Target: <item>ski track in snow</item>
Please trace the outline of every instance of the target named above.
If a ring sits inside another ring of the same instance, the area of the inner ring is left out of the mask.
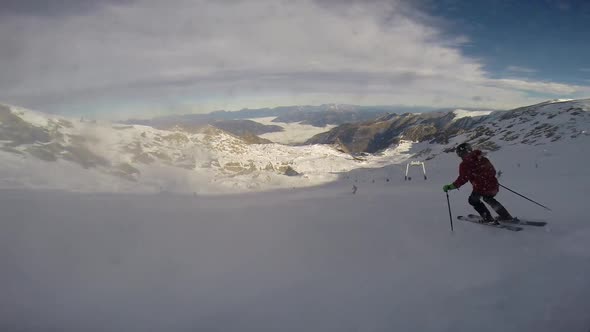
[[[1,331],[401,331],[587,331],[590,327],[590,260],[587,204],[590,180],[587,164],[590,153],[589,137],[582,137],[574,144],[559,141],[550,146],[509,146],[488,155],[498,170],[504,171],[500,182],[554,209],[550,213],[504,190],[497,197],[514,215],[549,221],[545,228],[528,227],[518,234],[453,220],[456,232],[451,233],[443,185],[456,179],[459,160],[452,154],[444,154],[427,163],[428,180],[403,181],[403,165],[393,165],[378,169],[355,169],[338,181],[317,187],[223,196],[101,194],[6,190],[0,191],[0,251]],[[473,213],[466,201],[471,189],[469,184],[450,193],[453,215]],[[351,185],[358,185],[358,192],[352,196]]]

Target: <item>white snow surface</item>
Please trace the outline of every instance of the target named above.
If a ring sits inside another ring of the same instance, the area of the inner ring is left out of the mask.
[[[14,114],[20,117],[24,120],[33,125],[41,127],[46,127],[48,124],[48,119],[55,119],[64,118],[56,115],[51,115],[37,111],[31,110],[16,106],[8,105],[4,105],[11,108]]]
[[[403,165],[354,170],[325,186],[222,196],[203,196],[164,194],[111,194],[16,190],[0,190],[0,253],[1,331],[225,331],[454,331],[536,331],[587,331],[590,327],[590,256],[588,212],[590,136],[583,136],[577,140],[542,146],[514,145],[488,155],[498,170],[502,170],[501,183],[553,208],[551,213],[503,189],[497,197],[514,215],[550,222],[545,228],[528,227],[517,233],[454,220],[454,233],[450,232],[446,197],[440,188],[456,178],[459,160],[454,154],[444,154],[429,162],[429,180],[403,181]],[[470,184],[449,193],[453,216],[473,213],[467,202]],[[356,194],[350,193],[353,184],[359,187]]]
[[[457,109],[452,112],[456,115],[455,116],[454,120],[456,120],[467,117],[475,117],[488,115],[492,113],[492,111],[472,111],[460,109]]]
[[[327,125],[324,127],[316,127],[311,125],[299,123],[294,123],[272,122],[276,117],[266,117],[264,118],[252,118],[251,120],[266,125],[275,125],[283,127],[284,131],[280,132],[276,132],[259,135],[261,137],[270,140],[275,143],[288,144],[303,143],[313,136],[330,130],[337,126],[333,125]]]
[[[560,99],[554,99],[549,101],[550,103],[567,102],[572,101],[575,99],[562,98],[558,98]]]

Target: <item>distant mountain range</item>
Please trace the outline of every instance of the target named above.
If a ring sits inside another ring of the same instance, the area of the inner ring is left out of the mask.
[[[261,135],[267,133],[276,132],[280,132],[284,130],[283,127],[276,125],[266,125],[250,120],[223,120],[221,121],[215,121],[210,124],[214,126],[225,131],[233,134],[238,136],[253,135]]]
[[[284,131],[279,123],[296,123],[305,124],[321,128],[331,125],[339,125],[373,120],[388,115],[409,112],[416,113],[433,111],[433,108],[423,107],[389,106],[363,106],[340,104],[326,104],[318,106],[289,106],[272,108],[252,109],[245,109],[233,112],[223,111],[217,111],[206,114],[196,114],[174,115],[141,120],[135,119],[126,120],[122,123],[144,125],[166,130],[175,129],[196,132],[210,125],[238,136],[246,138],[250,141],[264,142],[264,139],[257,139],[253,137],[267,133]],[[255,122],[256,118],[263,118],[274,117],[273,121],[278,125],[265,125]]]
[[[272,108],[250,109],[245,109],[238,111],[217,111],[206,114],[195,114],[175,115],[158,117],[151,119],[130,119],[123,122],[127,124],[137,124],[146,125],[161,129],[179,126],[188,128],[205,126],[205,125],[226,120],[237,120],[267,117],[276,117],[275,122],[281,122],[288,123],[299,122],[319,127],[323,127],[327,125],[337,125],[345,123],[370,120],[386,114],[395,113],[432,111],[435,108],[421,107],[391,106],[363,106],[336,104],[326,104],[318,106],[289,106]]]

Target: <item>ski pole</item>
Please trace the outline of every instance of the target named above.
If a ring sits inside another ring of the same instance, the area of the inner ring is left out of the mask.
[[[453,228],[453,221],[452,217],[450,204],[448,192],[446,192],[446,195],[448,206],[450,221],[451,230],[452,232],[454,231]]]
[[[550,211],[552,211],[551,209],[531,199],[508,188],[501,184],[499,184],[501,187],[513,193],[530,201]]]

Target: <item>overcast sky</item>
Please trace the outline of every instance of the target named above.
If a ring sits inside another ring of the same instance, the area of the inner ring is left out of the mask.
[[[409,2],[384,0],[176,0],[172,1],[148,0],[63,0],[57,1],[1,0],[0,8],[0,101],[40,110],[68,115],[118,119],[176,113],[207,112],[219,109],[231,110],[301,104],[344,103],[364,105],[411,105],[445,107],[453,106],[499,108],[510,108],[549,99],[590,97],[590,67],[589,34],[590,8],[587,1],[534,1],[539,5],[521,6],[522,1],[445,1],[422,0]]]

